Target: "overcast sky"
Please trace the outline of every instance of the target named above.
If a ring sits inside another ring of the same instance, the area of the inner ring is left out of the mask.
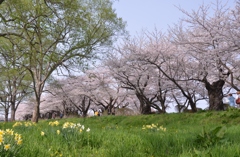
[[[203,3],[207,5],[217,1],[213,0],[120,0],[115,2],[113,7],[116,9],[116,14],[117,12],[118,16],[123,18],[123,20],[127,22],[127,29],[130,33],[130,35],[134,35],[138,32],[139,34],[142,30],[146,30],[150,31],[154,29],[155,27],[159,30],[166,31],[168,27],[168,25],[172,26],[173,23],[177,23],[179,19],[179,18],[183,17],[183,14],[175,7],[178,6],[188,11],[195,10]],[[228,2],[229,7],[233,7],[235,3],[234,4],[235,0],[223,0],[221,1],[225,3]]]

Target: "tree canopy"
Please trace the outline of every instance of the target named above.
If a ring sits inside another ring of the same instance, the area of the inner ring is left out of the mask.
[[[8,0],[0,6],[1,23],[0,32],[1,37],[9,40],[15,47],[14,51],[18,54],[18,58],[16,62],[19,66],[28,70],[32,78],[33,88],[36,99],[36,103],[33,121],[37,122],[38,118],[41,95],[43,92],[45,83],[52,73],[59,68],[64,68],[68,70],[73,67],[80,66],[80,67],[86,64],[86,60],[94,57],[96,53],[101,53],[101,49],[105,46],[110,46],[116,35],[124,32],[124,23],[121,18],[118,18],[115,12],[112,8],[112,2],[108,0],[99,1],[93,0],[88,1],[80,0],[67,0],[63,1],[59,0],[50,1],[42,0],[31,1],[25,0],[13,1],[15,0]]]

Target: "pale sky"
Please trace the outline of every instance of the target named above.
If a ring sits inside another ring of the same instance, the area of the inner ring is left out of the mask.
[[[194,10],[198,9],[200,5],[204,3],[206,5],[217,2],[214,0],[119,0],[115,2],[113,6],[116,10],[118,17],[122,17],[124,21],[127,21],[127,25],[126,29],[129,31],[130,35],[136,35],[137,31],[140,34],[142,30],[146,30],[150,31],[154,29],[155,27],[159,30],[166,31],[168,27],[168,25],[172,26],[173,23],[177,23],[179,19],[179,18],[183,17],[183,13],[182,13],[174,6],[179,6],[185,10],[188,11]],[[235,3],[234,4],[235,0],[222,0],[223,4],[227,2],[228,2],[228,6],[233,7]]]

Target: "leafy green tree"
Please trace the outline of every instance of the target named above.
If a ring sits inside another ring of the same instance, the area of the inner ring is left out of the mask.
[[[5,117],[5,121],[8,121],[9,109],[11,109],[11,121],[15,121],[15,113],[18,107],[22,100],[26,97],[28,92],[30,88],[29,87],[31,83],[30,79],[29,74],[26,69],[23,68],[16,65],[17,55],[16,57],[17,52],[15,50],[15,46],[11,44],[8,40],[4,40],[2,39],[0,43],[0,49],[1,53],[0,54],[0,70],[1,74],[0,79],[0,98],[1,102],[0,103],[4,110]]]
[[[0,20],[1,24],[0,31],[0,36],[9,40],[14,44],[19,52],[22,52],[17,56],[21,57],[16,61],[16,64],[27,69],[31,76],[36,102],[32,120],[34,122],[38,122],[40,102],[42,93],[44,92],[44,87],[48,78],[52,75],[54,71],[64,68],[68,70],[71,68],[81,67],[87,63],[87,60],[92,58],[97,54],[101,54],[104,50],[104,46],[110,46],[114,40],[114,37],[120,33],[124,33],[124,23],[121,18],[118,18],[115,12],[112,8],[112,1],[108,0],[63,0],[31,0],[33,1],[25,0],[8,0],[0,6]]]

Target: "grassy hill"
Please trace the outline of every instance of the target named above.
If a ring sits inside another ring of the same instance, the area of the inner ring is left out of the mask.
[[[161,115],[161,114],[130,116],[104,116],[98,117],[46,120],[40,121],[37,125],[29,122],[1,123],[0,128],[6,133],[2,136],[7,136],[8,132],[5,129],[10,129],[16,133],[21,134],[21,144],[12,143],[10,147],[6,150],[7,141],[2,142],[0,146],[1,156],[10,156],[10,155],[34,157],[51,156],[78,157],[89,157],[93,156],[104,157],[182,157],[198,156],[227,157],[240,156],[240,151],[239,147],[240,139],[240,110],[234,109],[233,110],[217,112],[205,112],[192,114],[190,113],[174,113]]]

